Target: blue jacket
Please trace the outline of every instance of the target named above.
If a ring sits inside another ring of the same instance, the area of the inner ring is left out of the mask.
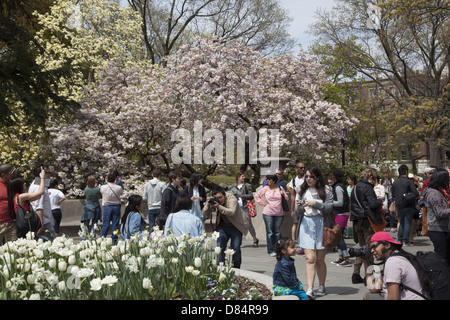
[[[174,232],[177,237],[185,234],[191,237],[194,237],[202,235],[204,231],[202,221],[188,210],[182,210],[175,213],[170,214],[168,217],[165,225],[164,234],[166,236]]]
[[[130,212],[127,217],[125,224],[122,224],[120,229],[121,231],[122,239],[130,239],[131,235],[137,234],[141,235],[141,231],[145,230],[146,224],[144,220],[142,218],[139,212]]]
[[[299,280],[297,277],[296,270],[293,258],[288,258],[283,255],[281,260],[277,262],[274,270],[273,277],[273,284],[279,286],[283,287],[287,287],[294,290],[299,289]]]

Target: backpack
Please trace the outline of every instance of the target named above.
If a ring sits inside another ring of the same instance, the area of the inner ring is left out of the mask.
[[[445,260],[443,260],[440,256],[433,252],[426,252],[418,251],[415,257],[418,264],[422,269],[430,282],[431,286],[431,299],[411,288],[402,284],[400,289],[408,290],[422,297],[427,300],[450,300],[450,267]],[[395,250],[391,255],[403,255]]]

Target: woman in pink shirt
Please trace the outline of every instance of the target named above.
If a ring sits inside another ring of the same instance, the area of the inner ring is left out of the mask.
[[[254,197],[255,201],[259,204],[264,207],[263,212],[263,217],[266,228],[267,249],[269,256],[276,256],[275,248],[275,244],[281,237],[280,229],[284,218],[284,214],[282,206],[282,196],[288,201],[288,197],[284,189],[276,184],[278,179],[276,175],[271,175],[267,177],[268,185],[257,192]]]

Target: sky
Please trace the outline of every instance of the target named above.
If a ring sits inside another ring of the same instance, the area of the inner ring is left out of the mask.
[[[295,39],[297,43],[301,44],[305,50],[307,49],[314,37],[306,32],[308,30],[308,26],[316,21],[315,14],[316,10],[320,8],[328,10],[331,9],[334,4],[334,0],[279,0],[280,4],[283,8],[287,9],[289,16],[294,19],[291,23],[290,32],[291,36]],[[293,49],[297,50],[299,48],[297,46]]]

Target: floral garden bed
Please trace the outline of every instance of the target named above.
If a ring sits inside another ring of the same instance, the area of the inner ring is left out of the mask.
[[[161,300],[182,299],[193,300],[210,299],[214,300],[227,299],[271,299],[271,292],[267,287],[257,282],[235,274],[230,265],[232,250],[226,250],[226,264],[217,263],[220,248],[216,247],[217,232],[210,237],[205,236],[193,238],[171,235],[165,238],[160,230],[150,236],[145,231],[141,239],[135,238],[113,244],[111,238],[87,239],[74,244],[73,239],[65,236],[59,237],[50,243],[41,240],[19,239],[13,242],[8,242],[0,248],[0,273],[1,299],[40,299],[63,300]]]

